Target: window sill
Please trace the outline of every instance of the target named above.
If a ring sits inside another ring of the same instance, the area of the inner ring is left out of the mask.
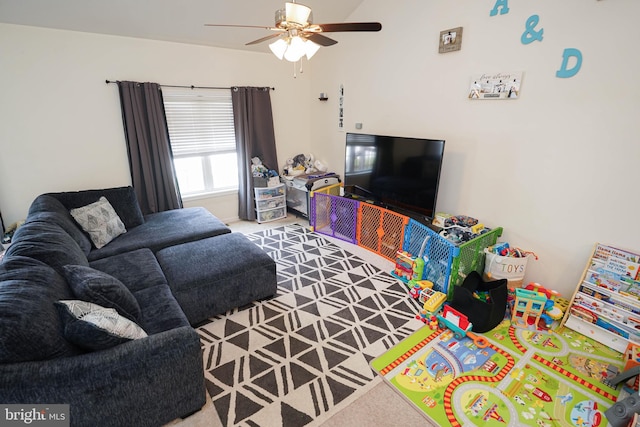
[[[225,190],[207,193],[202,193],[182,196],[182,201],[192,201],[206,199],[212,199],[221,197],[225,197],[231,195],[238,195],[238,189],[233,189],[231,190]]]

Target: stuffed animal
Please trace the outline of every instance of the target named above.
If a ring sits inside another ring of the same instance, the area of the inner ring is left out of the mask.
[[[315,168],[319,171],[322,172],[327,172],[328,170],[328,166],[319,160],[316,160],[314,163]]]
[[[289,159],[288,158],[283,168],[284,175],[288,175],[295,176],[303,174],[312,174],[319,171],[326,172],[328,168],[320,161],[315,159],[314,155],[310,153],[307,157],[305,154],[299,154]]]
[[[269,169],[265,166],[262,163],[261,159],[258,157],[253,157],[251,160],[252,163],[251,168],[252,173],[253,177],[268,177],[269,175]]]

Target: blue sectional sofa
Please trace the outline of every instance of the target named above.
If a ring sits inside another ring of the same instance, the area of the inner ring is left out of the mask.
[[[45,194],[37,197],[32,204],[25,222],[17,231],[0,265],[0,402],[7,404],[69,404],[71,426],[158,426],[200,410],[206,401],[201,346],[194,325],[227,310],[274,295],[276,291],[275,262],[242,234],[234,233],[217,218],[202,208],[188,208],[142,216],[132,187],[107,189]],[[125,230],[100,248],[71,214],[76,210],[96,203],[105,198]]]

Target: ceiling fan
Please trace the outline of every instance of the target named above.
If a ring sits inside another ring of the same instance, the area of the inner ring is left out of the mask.
[[[260,28],[274,31],[275,33],[247,43],[245,45],[252,45],[275,39],[269,46],[273,53],[280,59],[285,59],[291,62],[297,62],[305,55],[309,60],[321,46],[332,46],[338,42],[322,34],[333,32],[371,32],[380,31],[382,27],[379,22],[334,23],[328,24],[313,24],[311,8],[293,1],[285,3],[285,8],[277,10],[275,14],[275,26],[271,27],[243,25],[213,24],[205,24],[205,26],[255,28]]]

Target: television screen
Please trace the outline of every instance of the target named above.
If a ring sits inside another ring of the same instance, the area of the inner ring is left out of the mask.
[[[429,139],[346,133],[345,169],[344,185],[346,194],[367,199],[392,210],[407,211],[425,216],[429,219],[433,218],[436,205],[440,173],[443,159],[445,140]]]

